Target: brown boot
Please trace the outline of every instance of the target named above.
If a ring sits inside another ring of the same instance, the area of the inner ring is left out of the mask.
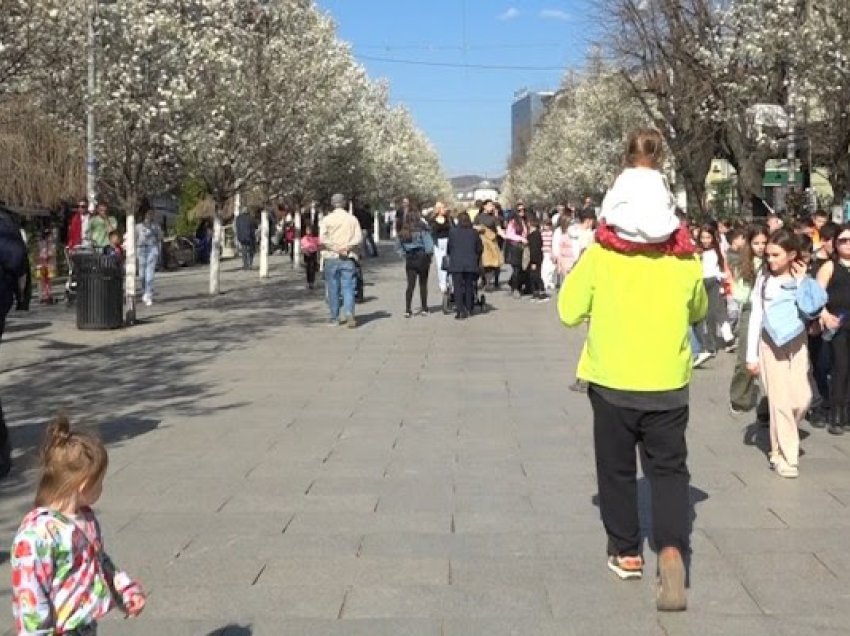
[[[661,550],[658,557],[658,573],[657,610],[666,612],[673,611],[684,611],[687,607],[685,584],[685,568],[680,549],[672,547],[666,547]]]

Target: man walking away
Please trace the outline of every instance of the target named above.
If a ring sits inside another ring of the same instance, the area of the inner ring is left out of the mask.
[[[366,248],[370,256],[374,257],[378,257],[378,252],[375,240],[373,236],[374,224],[374,219],[369,204],[365,204],[364,206],[355,208],[355,214],[360,226]]]
[[[252,215],[249,213],[237,215],[235,225],[236,237],[241,247],[243,263],[243,270],[250,270],[253,265],[253,261],[256,238],[256,232],[257,228]]]
[[[357,219],[345,209],[347,201],[343,194],[335,194],[331,199],[333,211],[320,221],[320,243],[323,253],[327,298],[331,316],[330,324],[343,326],[347,323],[349,328],[356,328],[355,311],[355,285],[356,263],[359,257],[358,250],[362,241],[362,232]],[[343,300],[343,312],[340,316],[340,292]]]
[[[26,246],[21,236],[19,226],[11,214],[0,206],[0,339],[2,339],[6,317],[13,304],[15,295],[15,289],[23,275],[28,262]],[[0,401],[0,480],[9,474],[11,468],[11,445]]]
[[[600,511],[607,536],[608,568],[622,579],[641,579],[644,564],[638,508],[636,454],[639,447],[651,493],[654,544],[658,552],[657,610],[678,612],[687,608],[684,558],[689,552],[690,510],[686,433],[689,416],[689,386],[692,369],[688,327],[704,318],[708,304],[700,262],[694,257],[691,242],[682,242],[675,215],[671,211],[667,224],[672,232],[658,242],[637,243],[618,233],[617,241],[601,240],[587,249],[566,279],[559,297],[559,316],[565,325],[575,327],[589,320],[588,334],[576,375],[589,383],[588,392],[594,416],[594,439]],[[640,129],[630,135],[626,157],[650,157],[660,162],[662,145],[660,132]],[[637,229],[647,235],[643,226],[652,223],[651,209],[635,207]],[[673,233],[678,252],[666,248]]]

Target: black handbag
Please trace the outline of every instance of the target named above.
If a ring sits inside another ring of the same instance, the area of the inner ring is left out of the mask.
[[[441,270],[444,271],[448,272],[450,267],[450,258],[448,254],[447,254],[443,256],[440,267]]]

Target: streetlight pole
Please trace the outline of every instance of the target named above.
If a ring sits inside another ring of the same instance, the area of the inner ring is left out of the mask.
[[[96,88],[96,36],[95,23],[97,11],[97,0],[89,0],[88,5],[88,69],[86,103],[87,124],[86,129],[86,188],[90,215],[94,211],[96,204],[96,184],[97,162],[95,154],[95,124],[94,99]]]
[[[787,103],[786,109],[787,113],[788,136],[787,155],[788,168],[787,179],[789,193],[793,193],[796,188],[796,108],[794,101],[794,87],[793,80],[789,80]]]

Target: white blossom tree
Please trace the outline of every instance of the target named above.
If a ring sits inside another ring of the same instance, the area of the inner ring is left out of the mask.
[[[62,0],[0,0],[0,98],[10,93],[27,90],[31,81],[60,61],[71,34],[65,15],[66,2]]]
[[[136,276],[135,213],[143,197],[164,192],[178,183],[178,132],[184,124],[182,113],[191,92],[184,73],[185,58],[180,46],[191,37],[191,30],[169,0],[115,0],[101,6],[97,22],[98,40],[101,44],[102,60],[94,102],[97,121],[96,153],[99,158],[101,188],[126,212],[126,306],[128,322],[135,321],[135,280]]]
[[[597,61],[584,76],[569,76],[535,132],[525,162],[509,172],[510,190],[514,198],[542,205],[549,205],[588,195],[601,196],[612,182],[621,166],[625,140],[630,130],[647,122],[647,117],[638,101],[634,99],[619,73]]]

